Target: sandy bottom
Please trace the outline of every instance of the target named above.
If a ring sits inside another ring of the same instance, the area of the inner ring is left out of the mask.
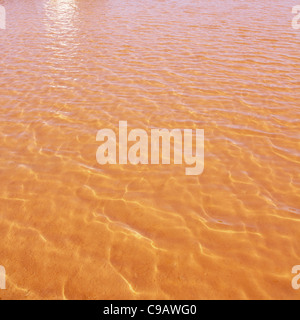
[[[7,290],[0,290],[0,299],[290,299],[299,299],[300,292],[292,289],[292,267],[300,263],[300,146],[299,142],[300,110],[299,62],[300,32],[291,28],[291,9],[295,2],[287,0],[250,2],[227,0],[220,1],[98,0],[3,0],[7,15],[7,30],[0,30],[0,182],[0,264],[6,268]],[[186,176],[183,165],[99,165],[96,160],[98,129],[110,128],[117,132],[120,119],[128,121],[128,129],[180,128],[205,130],[205,172],[198,176]]]

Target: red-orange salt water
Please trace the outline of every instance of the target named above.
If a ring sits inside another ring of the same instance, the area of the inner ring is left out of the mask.
[[[6,30],[0,30],[0,219],[0,264],[6,268],[7,290],[0,290],[0,299],[299,299],[300,291],[292,288],[292,267],[300,264],[300,133],[300,78],[300,31],[292,28],[292,7],[300,3],[290,0],[266,1],[143,0],[28,0],[24,1],[0,0],[7,13]],[[183,165],[99,165],[96,160],[96,132],[104,128],[116,129],[120,120],[128,121],[128,127],[149,130],[153,128],[205,129],[205,170],[201,176],[186,176]]]

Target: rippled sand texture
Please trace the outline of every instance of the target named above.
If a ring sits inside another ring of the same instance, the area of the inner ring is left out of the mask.
[[[7,291],[0,290],[0,299],[141,299],[286,298],[299,299],[300,291],[291,289],[292,267],[300,263],[300,170],[299,119],[300,85],[299,72],[300,32],[291,28],[293,0],[260,1],[150,0],[1,0],[7,11],[7,30],[0,30],[0,178],[1,182],[0,195],[0,265],[5,266],[7,274]],[[96,161],[96,132],[104,127],[117,130],[118,120],[127,120],[129,128],[180,128],[205,129],[205,171],[201,176],[187,177],[183,166],[168,165],[136,166],[99,166]]]

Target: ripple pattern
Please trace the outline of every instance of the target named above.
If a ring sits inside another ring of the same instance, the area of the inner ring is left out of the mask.
[[[6,267],[8,289],[0,292],[1,299],[299,299],[300,293],[291,288],[292,267],[300,263],[300,142],[300,32],[291,28],[291,9],[295,2],[291,0],[266,1],[218,0],[142,0],[0,0],[7,13],[7,30],[0,30],[0,218],[0,264]],[[104,128],[117,129],[119,120],[127,120],[129,128],[168,128],[205,129],[205,170],[202,175],[193,177],[184,176],[184,167],[172,165],[117,165],[99,166],[96,161],[96,132]]]

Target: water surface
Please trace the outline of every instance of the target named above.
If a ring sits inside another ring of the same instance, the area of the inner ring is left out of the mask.
[[[300,292],[291,289],[292,267],[300,263],[300,146],[299,142],[300,96],[300,32],[291,28],[293,1],[173,0],[0,0],[7,13],[7,30],[0,30],[0,182],[0,264],[6,267],[8,290],[0,292],[0,299],[197,299],[236,298],[240,299],[281,298],[299,299]],[[184,167],[172,165],[132,166],[100,166],[96,161],[96,132],[104,127],[117,130],[119,120],[127,120],[129,128],[176,128],[205,129],[205,172],[199,176],[189,177],[184,174]]]

